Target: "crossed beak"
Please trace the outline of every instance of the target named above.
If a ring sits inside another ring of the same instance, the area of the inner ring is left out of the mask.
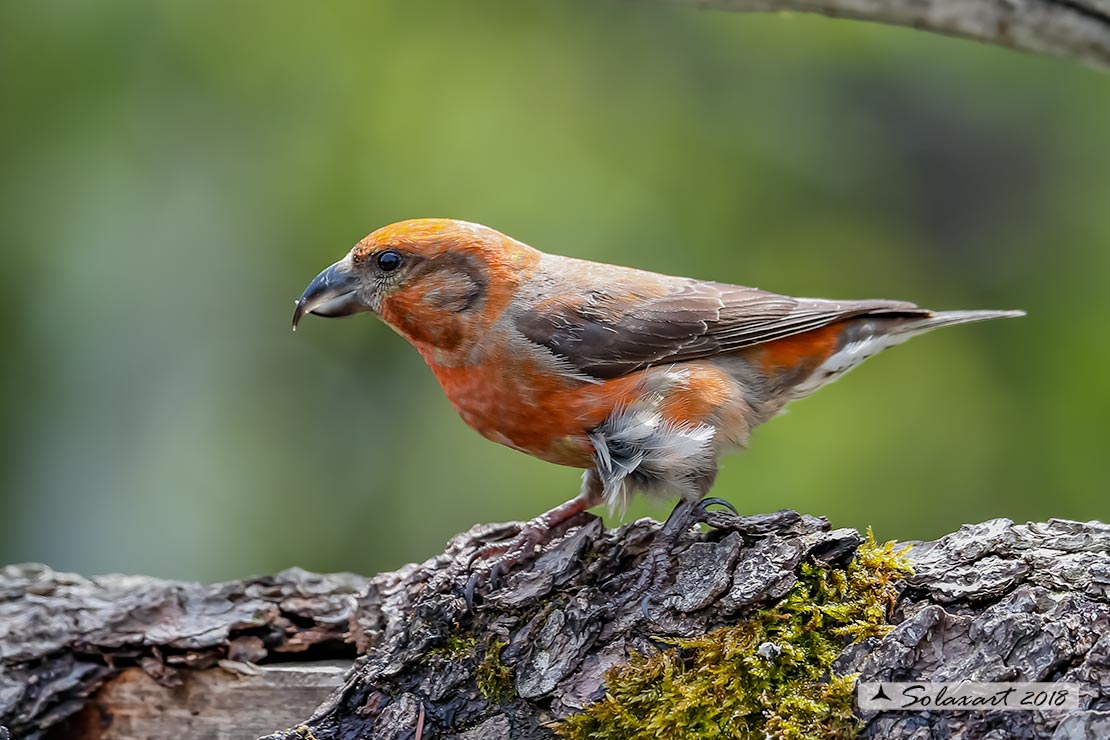
[[[345,259],[330,266],[321,272],[311,281],[298,301],[292,319],[292,325],[294,332],[303,316],[309,313],[324,317],[342,317],[370,310],[358,296],[358,290],[361,284],[351,267],[349,260]]]

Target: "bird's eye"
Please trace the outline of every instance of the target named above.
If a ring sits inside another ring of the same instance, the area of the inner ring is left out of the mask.
[[[401,266],[402,258],[398,252],[393,250],[386,250],[377,255],[377,264],[380,269],[385,272],[390,272],[395,270]]]

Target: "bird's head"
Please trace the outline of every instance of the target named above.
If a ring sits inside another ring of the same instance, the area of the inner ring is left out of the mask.
[[[532,273],[541,253],[488,227],[451,219],[415,219],[384,226],[357,243],[345,257],[316,275],[297,302],[293,318],[293,329],[307,313],[325,317],[340,317],[371,311],[418,348],[428,360],[447,365],[463,356],[494,322],[509,303],[521,281]]]

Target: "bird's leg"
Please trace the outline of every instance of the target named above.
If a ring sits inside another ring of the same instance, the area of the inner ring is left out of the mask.
[[[641,610],[646,618],[652,596],[662,587],[667,572],[666,562],[671,556],[673,548],[679,538],[699,521],[699,514],[698,502],[680,499],[662,527],[657,533],[636,572],[636,578],[626,593],[628,601],[641,600]]]
[[[601,479],[592,468],[584,474],[581,492],[577,496],[525,523],[514,538],[506,542],[492,543],[481,548],[472,557],[469,563],[496,558],[491,565],[491,580],[496,580],[496,576],[525,560],[535,553],[536,548],[549,542],[555,529],[573,517],[602,502],[603,498]]]

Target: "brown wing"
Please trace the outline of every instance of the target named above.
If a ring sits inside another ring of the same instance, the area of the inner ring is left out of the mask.
[[[882,300],[840,302],[789,297],[747,287],[677,278],[660,289],[657,283],[647,296],[623,286],[612,290],[595,290],[569,298],[550,299],[517,317],[517,328],[530,340],[546,347],[581,372],[600,379],[608,379],[651,366],[718,355],[819,328],[842,319],[865,315],[925,315],[929,312],[910,303]]]

